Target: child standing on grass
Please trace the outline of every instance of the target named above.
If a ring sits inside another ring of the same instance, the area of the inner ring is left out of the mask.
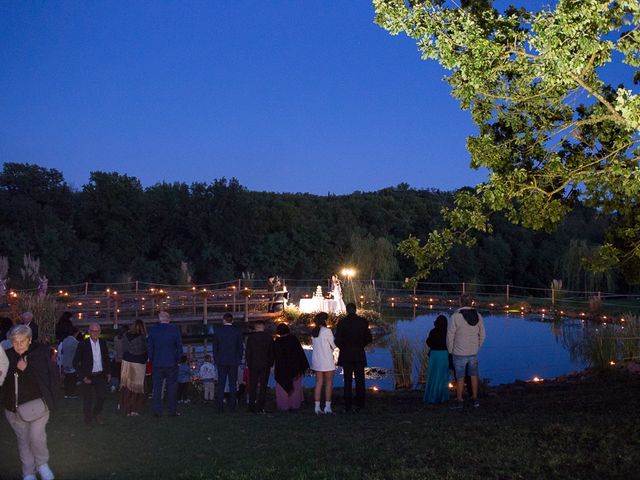
[[[188,387],[191,380],[191,369],[186,355],[182,355],[180,365],[179,363],[178,378],[178,391],[177,395],[178,399],[178,403],[190,403],[188,396]]]
[[[216,368],[211,361],[212,360],[211,355],[207,354],[204,358],[204,362],[201,366],[199,371],[199,375],[203,383],[204,395],[204,401],[214,400],[215,381],[217,380],[217,372]]]

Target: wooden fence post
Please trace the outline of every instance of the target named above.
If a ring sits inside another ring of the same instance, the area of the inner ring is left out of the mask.
[[[206,326],[208,315],[208,299],[206,294],[203,299],[203,322]]]

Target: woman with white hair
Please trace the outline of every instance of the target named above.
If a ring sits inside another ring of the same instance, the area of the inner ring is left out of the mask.
[[[50,410],[54,408],[55,400],[58,391],[56,367],[52,361],[49,347],[32,341],[32,331],[27,325],[17,325],[8,333],[13,347],[6,352],[9,362],[8,371],[2,404],[5,409],[5,416],[16,435],[24,480],[36,480],[36,471],[42,480],[53,480],[55,476],[48,465],[49,455],[47,444],[46,427],[49,417]]]

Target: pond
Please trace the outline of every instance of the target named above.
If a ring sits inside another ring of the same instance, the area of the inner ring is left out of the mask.
[[[570,372],[584,369],[587,365],[584,361],[571,355],[569,348],[574,339],[582,336],[582,330],[587,328],[584,321],[568,319],[554,322],[539,316],[526,316],[487,312],[482,312],[487,336],[479,355],[480,376],[493,385],[508,383],[518,380],[530,380],[534,378],[553,378]],[[395,334],[409,338],[417,348],[423,345],[437,315],[444,314],[448,317],[453,311],[430,311],[416,314],[415,319],[411,311],[390,310],[383,313],[383,317],[392,322]],[[386,345],[386,338],[379,338],[367,351],[368,366],[386,370],[391,368],[392,362],[391,352]],[[383,390],[394,389],[393,376],[389,374],[376,378],[366,378],[367,387],[377,387]],[[336,386],[343,386],[343,379],[340,368],[334,382]],[[307,377],[304,382],[306,386],[311,386],[315,383],[313,377]],[[312,351],[306,350],[309,359]]]
[[[536,315],[527,316],[494,312],[482,312],[487,336],[479,355],[480,377],[493,385],[510,383],[516,380],[531,380],[535,377],[545,379],[584,369],[586,362],[570,352],[571,348],[584,334],[589,325],[584,320],[564,319],[556,321]],[[444,314],[448,317],[454,310],[433,310],[414,313],[410,310],[394,309],[382,312],[383,318],[392,325],[392,333],[410,339],[416,350],[422,347],[437,315]],[[367,351],[368,369],[366,383],[368,388],[376,387],[382,390],[391,390],[395,387],[392,371],[392,357],[388,345],[389,335],[375,339]],[[301,338],[307,357],[311,361],[311,338]],[[336,387],[343,387],[342,369],[338,368],[334,381]],[[314,375],[304,376],[303,385],[311,388],[315,383]],[[186,342],[194,346],[198,356],[203,355],[201,343]],[[415,386],[417,374],[412,371],[412,376]],[[270,387],[275,382],[270,376]]]

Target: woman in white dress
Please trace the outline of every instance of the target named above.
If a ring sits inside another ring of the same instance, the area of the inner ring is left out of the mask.
[[[334,351],[336,347],[333,333],[326,325],[328,314],[324,312],[320,312],[315,317],[315,326],[312,332],[312,363],[311,368],[315,371],[316,377],[316,382],[314,390],[315,410],[315,414],[328,414],[332,413],[331,404],[333,383],[333,379],[335,371]],[[325,395],[325,405],[324,410],[320,408],[323,386]]]
[[[331,291],[333,299],[337,302],[337,307],[335,313],[337,314],[341,314],[346,312],[346,307],[342,295],[341,283],[337,276],[333,275],[331,279],[332,285],[332,291]]]

